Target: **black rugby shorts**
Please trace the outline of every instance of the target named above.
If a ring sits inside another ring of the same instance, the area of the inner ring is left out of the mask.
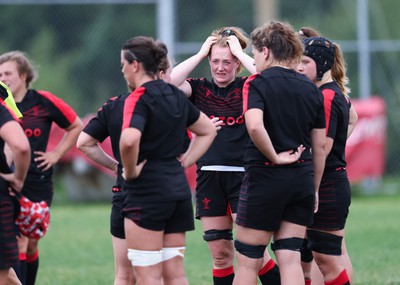
[[[199,218],[203,216],[211,217],[216,216],[225,216],[237,212],[237,208],[240,188],[244,176],[244,172],[234,172],[212,171],[199,171],[196,182],[197,182],[196,191],[196,218]]]
[[[279,229],[282,221],[287,221],[296,224],[306,226],[310,225],[312,222],[314,207],[315,193],[313,175],[307,168],[294,168],[278,169],[259,167],[251,167],[246,172],[240,192],[236,224],[253,229],[268,231],[275,231]]]
[[[348,215],[351,202],[351,190],[349,180],[348,180],[346,171],[342,170],[324,174],[322,179],[319,191],[319,205],[317,213],[314,216],[314,223],[309,227],[311,228],[323,230],[339,230],[344,229]]]
[[[121,211],[123,207],[124,197],[124,196],[121,191],[113,195],[112,202],[112,206],[110,216],[110,232],[113,236],[118,238],[125,239],[124,222],[124,218],[122,215]]]
[[[19,266],[19,257],[17,241],[16,236],[16,229],[14,215],[14,206],[12,200],[10,200],[15,198],[11,198],[6,191],[0,190],[0,269],[7,269],[11,267]]]
[[[130,200],[128,196],[126,205],[122,211],[123,217],[130,219],[143,228],[156,231],[163,231],[167,234],[174,233],[179,233],[194,230],[194,220],[192,200],[190,198],[176,201],[141,202],[135,201],[134,199]]]

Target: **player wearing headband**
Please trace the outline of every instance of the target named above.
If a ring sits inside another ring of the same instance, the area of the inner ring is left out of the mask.
[[[351,198],[350,184],[347,176],[346,167],[345,151],[347,139],[354,129],[357,119],[357,114],[348,96],[350,91],[346,85],[348,81],[346,76],[344,59],[339,46],[326,38],[318,36],[306,37],[303,32],[304,53],[301,62],[298,67],[298,71],[304,74],[319,87],[323,94],[326,120],[326,163],[319,191],[319,207],[314,216],[314,223],[307,229],[308,246],[319,268],[324,276],[325,282],[341,285],[350,284],[352,280],[352,270],[351,263],[346,250],[344,241],[346,220],[348,215]]]

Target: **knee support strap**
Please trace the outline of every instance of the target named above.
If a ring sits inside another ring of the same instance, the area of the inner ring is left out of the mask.
[[[235,240],[234,245],[236,250],[240,253],[250,258],[256,259],[263,258],[264,252],[266,248],[266,245],[251,245],[245,244],[237,240]]]
[[[343,237],[328,233],[315,230],[307,230],[307,237],[308,237],[311,250],[323,254],[339,256],[342,252],[342,241]]]
[[[233,240],[232,230],[230,229],[221,230],[211,229],[213,230],[208,230],[204,232],[203,239],[208,242],[209,241],[219,240],[222,239],[229,240]]]
[[[146,251],[142,250],[128,249],[128,253],[127,256],[128,258],[131,262],[132,266],[149,266],[157,264],[162,262],[162,250],[158,251]]]
[[[271,248],[273,251],[280,250],[287,250],[296,251],[300,252],[303,246],[304,239],[302,238],[292,237],[294,238],[288,238],[284,239],[276,240],[271,244]]]
[[[170,247],[166,248],[163,248],[162,251],[162,261],[166,261],[175,257],[178,256],[184,257],[184,255],[185,247]]]

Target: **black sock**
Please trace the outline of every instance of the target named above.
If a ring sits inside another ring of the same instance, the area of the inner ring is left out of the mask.
[[[12,268],[15,272],[18,279],[21,281],[21,270],[20,266],[14,266],[16,267],[12,267]],[[20,261],[20,265],[22,263],[21,259]]]
[[[279,269],[277,265],[273,259],[270,259],[259,272],[258,274],[259,279],[263,285],[280,285],[280,276]]]
[[[223,269],[213,269],[213,284],[216,285],[232,285],[234,277],[234,267],[233,266]]]
[[[20,254],[19,257],[20,261],[20,265],[18,269],[16,270],[15,270],[18,277],[22,284],[23,285],[27,284],[26,283],[26,267],[27,269],[26,262],[26,254]]]
[[[38,252],[37,250],[33,256],[27,256],[26,269],[26,284],[24,285],[34,285],[35,283],[36,278],[38,270],[39,264],[39,259]]]

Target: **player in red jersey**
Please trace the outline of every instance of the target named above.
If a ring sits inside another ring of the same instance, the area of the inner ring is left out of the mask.
[[[191,104],[180,89],[161,80],[157,80],[157,73],[160,61],[168,56],[166,45],[147,37],[136,37],[127,41],[122,47],[121,56],[122,71],[127,82],[133,91],[125,100],[121,138],[119,147],[123,168],[122,175],[124,179],[123,191],[125,196],[122,212],[125,219],[125,231],[128,249],[128,257],[132,264],[138,284],[173,285],[184,285],[188,284],[183,265],[183,256],[185,248],[185,232],[194,229],[193,211],[190,188],[183,168],[190,167],[208,149],[216,134],[216,130],[210,119]],[[187,127],[194,135],[186,152],[182,154]]]
[[[50,207],[53,197],[53,167],[66,153],[71,147],[75,145],[77,139],[82,128],[82,124],[74,110],[61,99],[47,91],[39,91],[29,88],[31,84],[36,78],[37,74],[32,64],[26,55],[19,51],[12,51],[0,55],[0,80],[7,84],[11,90],[18,108],[23,115],[22,122],[25,134],[28,138],[32,152],[31,158],[31,162],[25,184],[22,192],[26,197],[35,202],[45,201]],[[21,264],[21,282],[25,285],[34,285],[39,264],[38,253],[38,241],[22,236],[19,240],[19,245]],[[49,138],[51,126],[54,121],[57,124],[67,132],[54,150],[49,152],[46,150]],[[24,265],[26,259],[26,279],[24,272]]]
[[[276,256],[280,271],[281,284],[286,285],[304,284],[303,274],[300,259],[300,253],[305,235],[306,228],[312,221],[313,213],[317,205],[317,193],[324,165],[325,121],[322,94],[315,85],[304,76],[291,68],[299,62],[302,52],[302,48],[300,40],[290,25],[280,22],[269,22],[255,29],[251,34],[254,63],[259,73],[248,78],[243,89],[245,122],[251,139],[244,156],[246,175],[241,186],[236,224],[237,232],[235,243],[237,254],[237,272],[233,284],[257,284],[257,274],[262,264],[264,250],[273,238],[272,248]],[[293,148],[302,143],[306,149],[296,163],[282,166],[274,164],[268,147],[272,144],[276,152]]]
[[[233,224],[236,217],[240,185],[244,176],[243,157],[244,150],[249,139],[243,117],[243,104],[242,89],[247,77],[238,76],[244,67],[253,75],[256,71],[252,58],[245,53],[249,41],[244,31],[237,27],[225,27],[216,30],[206,39],[199,52],[173,68],[171,76],[172,83],[179,87],[190,99],[196,106],[214,120],[215,124],[219,126],[218,134],[211,147],[203,157],[197,162],[196,209],[196,218],[201,220],[204,232],[204,239],[208,244],[213,260],[213,281],[215,285],[231,284],[234,276],[234,249],[232,239]],[[264,266],[259,273],[260,279],[263,284],[279,284],[279,269],[266,250]],[[212,80],[204,78],[187,78],[200,62],[208,58],[210,65]]]
[[[314,221],[307,231],[307,235],[309,242],[308,248],[312,250],[312,254],[325,279],[330,284],[351,284],[353,279],[353,272],[351,262],[348,255],[344,239],[345,233],[345,225],[351,201],[350,183],[347,176],[345,155],[346,141],[354,129],[357,119],[357,114],[348,97],[349,90],[347,86],[348,80],[346,76],[345,63],[340,46],[323,37],[315,36],[315,31],[304,28],[299,32],[303,38],[304,54],[297,70],[304,74],[319,87],[324,96],[325,115],[327,124],[326,129],[327,140],[326,149],[326,164],[319,191],[319,210],[314,216]]]
[[[123,181],[122,174],[122,167],[119,149],[119,144],[122,126],[123,112],[125,100],[129,94],[123,94],[116,97],[110,98],[98,111],[96,117],[90,120],[83,130],[78,139],[77,144],[78,148],[83,152],[91,159],[97,163],[113,171],[117,174],[117,178],[116,183],[113,188],[112,208],[110,218],[110,231],[112,238],[114,252],[115,270],[114,285],[131,285],[136,284],[132,269],[132,266],[127,257],[127,248],[124,227],[124,219],[121,212],[123,206],[124,196],[122,190]],[[160,63],[157,77],[169,83],[172,67],[168,58],[163,58]],[[114,158],[110,157],[100,147],[98,143],[104,141],[108,136],[111,142]]]

